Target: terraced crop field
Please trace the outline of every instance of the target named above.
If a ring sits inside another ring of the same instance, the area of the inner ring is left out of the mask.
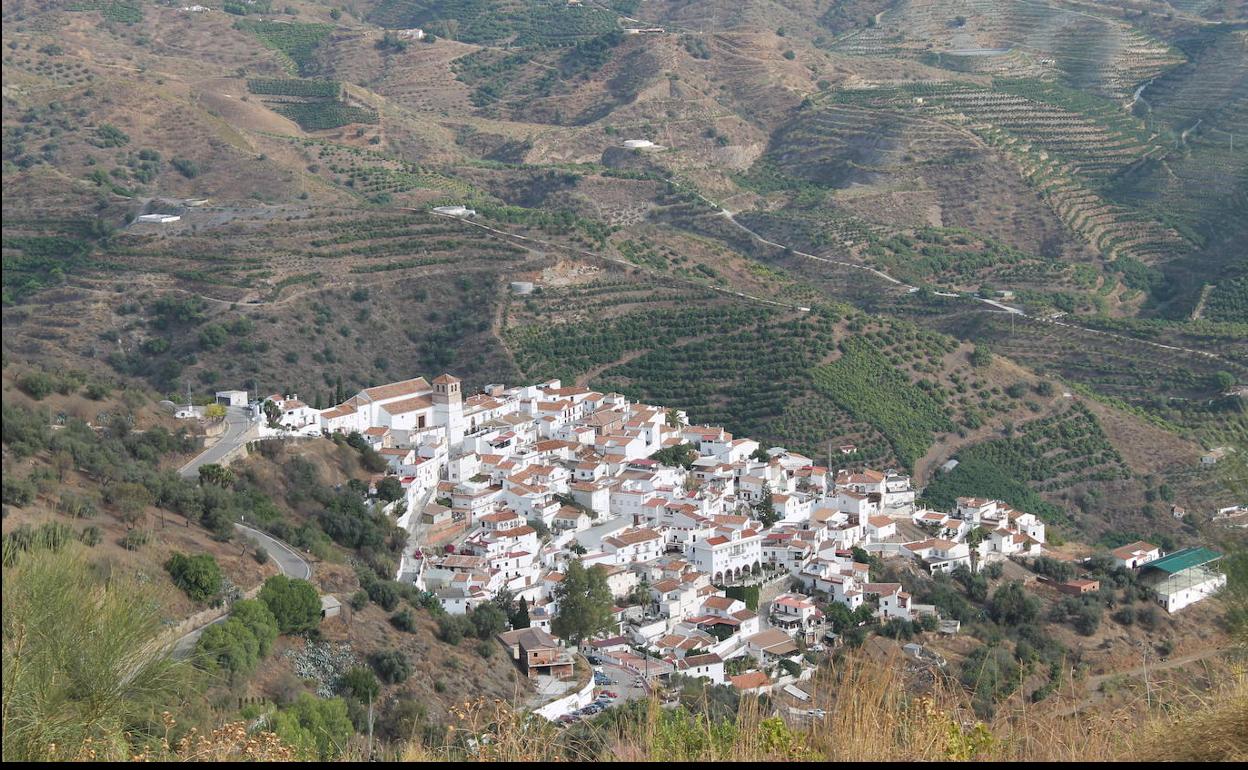
[[[1166,45],[1118,19],[1046,0],[1020,0],[1012,3],[999,0],[903,0],[883,13],[881,24],[843,36],[832,45],[833,50],[853,55],[919,58],[928,63],[962,71],[975,71],[1012,77],[1044,77],[1061,79],[1066,85],[1116,98],[1128,97],[1135,86],[1183,60],[1181,55]]]
[[[314,51],[329,35],[333,29],[332,25],[244,19],[235,23],[237,27],[255,36],[266,46],[280,53],[284,63],[291,72],[303,75],[311,74]]]
[[[786,312],[724,300],[665,294],[621,279],[603,279],[525,299],[522,313],[513,300],[506,339],[520,369],[532,378],[558,377],[566,381],[587,381],[592,388],[688,410],[693,421],[727,425],[731,431],[790,447],[822,459],[829,443],[859,447],[849,462],[912,467],[939,434],[976,429],[985,421],[1018,408],[1020,402],[960,362],[957,341],[908,324],[842,315],[838,309],[824,308],[809,314]],[[875,410],[864,407],[887,396],[888,407]],[[601,312],[596,321],[566,319],[591,317]]]
[[[964,127],[1013,160],[1021,176],[1036,190],[1069,229],[1079,234],[1109,261],[1125,256],[1150,265],[1183,257],[1193,246],[1182,234],[1136,209],[1115,203],[1096,191],[1115,173],[1156,151],[1131,131],[1129,118],[1102,121],[1011,92],[976,91],[950,84],[941,86],[923,86],[902,90],[894,88],[866,89],[837,93],[835,99],[867,105],[884,112],[879,121],[899,110],[918,112],[944,122]],[[1035,84],[1010,81],[1001,87],[1060,100],[1067,92]]]
[[[1122,457],[1110,442],[1093,414],[1083,404],[1075,403],[1058,414],[1018,425],[1013,436],[981,443],[957,453],[959,464],[951,472],[940,474],[924,491],[924,500],[941,510],[952,507],[959,496],[986,496],[1001,499],[1022,510],[1034,513],[1049,523],[1071,524],[1073,518],[1068,509],[1044,500],[1039,493],[1050,493],[1095,482],[1109,482],[1133,476]]]

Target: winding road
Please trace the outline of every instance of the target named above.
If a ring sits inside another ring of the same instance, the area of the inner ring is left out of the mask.
[[[235,450],[252,437],[253,424],[245,407],[228,407],[225,418],[226,426],[225,431],[212,446],[208,447],[178,471],[183,478],[196,478],[200,466],[218,462],[229,453]]]
[[[990,299],[971,295],[940,291],[933,291],[937,296],[966,298],[993,308],[993,312],[1003,312],[1036,321],[1079,331],[1146,345],[1161,349],[1191,354],[1214,360],[1228,361],[1223,357],[1211,352],[1166,344],[1127,335],[1092,328],[1078,324],[1060,321],[1053,317],[1038,316],[1027,313],[1021,309]],[[670,184],[687,190],[709,205],[717,209],[724,218],[749,235],[760,242],[773,247],[787,250],[793,254],[807,259],[868,272],[882,279],[905,289],[912,294],[920,289],[908,284],[882,271],[865,265],[818,256],[797,250],[767,239],[736,220],[732,212],[709,200],[699,192],[683,186],[676,179],[667,179]]]
[[[310,580],[312,573],[311,565],[299,554],[295,548],[269,535],[236,522],[234,528],[239,534],[256,539],[277,565],[282,574],[292,578]],[[229,617],[228,613],[191,631],[179,638],[172,646],[170,653],[174,659],[184,659],[190,655],[203,632],[209,627],[225,621]]]

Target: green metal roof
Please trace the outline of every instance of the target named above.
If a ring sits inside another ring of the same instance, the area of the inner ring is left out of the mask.
[[[1180,550],[1141,566],[1146,569],[1158,569],[1172,574],[1219,559],[1223,555],[1208,548],[1200,547]]]

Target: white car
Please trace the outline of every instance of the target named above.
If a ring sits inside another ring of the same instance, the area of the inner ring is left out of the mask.
[[[811,709],[807,711],[807,715],[813,718],[820,719],[826,717],[826,712],[822,709]]]

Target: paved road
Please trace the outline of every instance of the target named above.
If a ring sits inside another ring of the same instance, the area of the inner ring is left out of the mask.
[[[180,469],[179,473],[184,478],[193,478],[197,476],[199,467],[205,464],[217,463],[228,453],[234,450],[252,438],[253,424],[245,407],[227,407],[225,432],[209,447]]]
[[[241,524],[235,523],[235,528],[240,535],[256,539],[265,549],[286,577],[309,580],[312,574],[310,564],[291,546],[264,533]],[[229,618],[227,614],[188,633],[177,640],[172,647],[171,654],[175,659],[183,659],[191,653],[204,630],[213,625],[223,622]]]
[[[288,577],[306,580],[310,580],[312,573],[310,565],[299,553],[295,548],[271,536],[242,524],[235,523],[235,527],[242,535],[256,539],[265,549],[278,566],[282,573]]]

